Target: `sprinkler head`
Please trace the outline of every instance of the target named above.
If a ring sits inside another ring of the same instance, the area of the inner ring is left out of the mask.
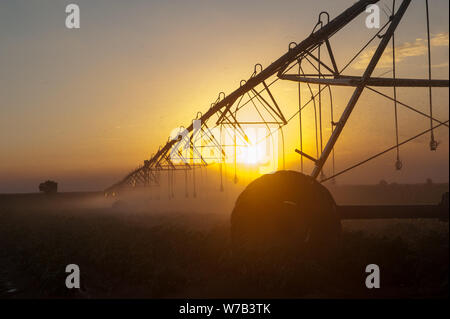
[[[433,139],[431,139],[429,146],[430,144],[430,150],[432,151],[436,151],[438,146],[438,142],[433,138]]]
[[[397,160],[395,164],[396,170],[401,170],[403,165],[401,161],[398,159]]]

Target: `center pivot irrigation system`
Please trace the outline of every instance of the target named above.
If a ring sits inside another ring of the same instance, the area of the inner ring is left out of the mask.
[[[438,146],[434,133],[437,128],[448,127],[448,120],[438,120],[433,114],[432,87],[449,87],[449,81],[432,79],[431,60],[430,22],[428,1],[421,2],[426,19],[424,27],[428,36],[428,77],[424,79],[400,78],[396,76],[395,33],[412,0],[392,1],[392,6],[387,13],[388,21],[377,29],[372,29],[375,34],[353,55],[340,67],[335,57],[331,43],[332,37],[364,12],[368,6],[378,4],[379,0],[360,0],[331,21],[328,12],[321,12],[312,33],[300,43],[290,43],[287,52],[264,69],[261,64],[256,64],[253,72],[249,79],[241,81],[239,88],[227,95],[221,91],[217,99],[205,113],[199,112],[195,120],[175,137],[170,137],[166,144],[140,166],[120,181],[105,190],[105,196],[115,196],[126,189],[159,185],[162,171],[167,172],[169,188],[173,186],[173,175],[175,171],[184,170],[186,175],[189,170],[193,176],[195,197],[195,170],[208,165],[208,161],[194,144],[203,144],[197,139],[208,140],[209,147],[213,147],[219,156],[221,190],[223,190],[222,161],[231,156],[227,151],[227,147],[234,148],[234,160],[236,161],[236,144],[241,143],[248,145],[259,142],[250,139],[243,126],[255,124],[264,125],[267,130],[266,138],[270,138],[274,131],[283,133],[283,127],[295,120],[299,126],[299,148],[294,150],[299,154],[302,174],[304,169],[304,160],[312,161],[315,165],[309,177],[320,182],[331,180],[342,174],[390,151],[397,151],[396,170],[403,168],[398,147],[425,135],[430,135],[429,149],[434,152]],[[334,147],[365,88],[391,102],[394,108],[396,143],[387,149],[341,171],[335,173],[334,162]],[[429,129],[402,141],[399,140],[397,110],[400,106],[420,115],[430,123]],[[298,83],[298,107],[295,113],[290,116],[285,116],[272,86],[283,81],[293,81]],[[424,112],[397,99],[397,88],[416,87],[428,88],[429,112]],[[316,146],[316,155],[308,154],[303,147],[305,123],[304,113],[307,108],[313,109],[313,127]],[[338,86],[354,88],[339,119],[334,115],[332,89]],[[372,209],[368,209],[361,213],[361,207],[341,209],[343,218],[357,217],[396,216],[393,209],[385,208],[376,212]],[[377,77],[371,76],[388,47],[392,55],[392,77]],[[443,215],[431,207],[415,206],[406,215],[404,210],[397,210],[402,217],[434,217]],[[350,75],[343,73],[364,53],[366,57],[369,51],[369,61],[360,76]],[[211,133],[212,127],[234,132],[233,145],[225,145],[221,132],[218,136]],[[258,121],[244,121],[240,116],[246,110],[258,116]],[[331,156],[332,173],[327,176],[323,173],[324,165]],[[393,95],[386,94],[381,88],[391,87]],[[306,100],[301,94],[305,88],[310,93]],[[325,111],[329,120],[324,125]],[[284,135],[283,140],[283,170],[284,166]],[[174,161],[174,155],[178,156],[179,161]],[[330,133],[325,137],[325,128]],[[185,153],[187,143],[189,151]]]

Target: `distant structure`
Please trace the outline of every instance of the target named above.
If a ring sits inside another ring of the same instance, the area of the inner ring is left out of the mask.
[[[382,179],[383,180],[380,180],[379,184],[380,186],[384,186],[384,187],[388,185],[388,182],[386,180]]]
[[[39,187],[39,191],[44,193],[47,194],[57,193],[58,183],[53,181],[47,180],[46,182],[40,183]]]

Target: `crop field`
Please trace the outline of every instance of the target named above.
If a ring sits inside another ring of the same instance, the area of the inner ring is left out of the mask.
[[[57,194],[52,199],[38,194],[0,196],[0,298],[213,298],[222,297],[245,298],[367,298],[448,297],[449,230],[448,222],[436,220],[399,220],[343,221],[343,237],[338,254],[326,260],[306,260],[299,256],[260,256],[256,259],[233,255],[230,243],[229,214],[185,212],[152,212],[151,207],[135,211],[126,207],[114,208],[98,194]],[[80,267],[81,289],[68,290],[65,286],[65,266],[73,263]],[[367,289],[364,283],[366,277],[365,266],[373,263],[379,265],[381,273],[381,289]]]

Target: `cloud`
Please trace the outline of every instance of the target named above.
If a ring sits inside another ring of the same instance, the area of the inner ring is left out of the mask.
[[[433,68],[447,68],[449,67],[449,63],[448,62],[444,62],[444,63],[437,64],[433,64],[432,67]]]
[[[449,34],[447,33],[440,33],[431,38],[431,45],[434,46],[440,47],[441,46],[449,46]]]
[[[413,42],[405,42],[402,44],[396,46],[395,52],[396,64],[410,57],[414,57],[427,55],[427,39],[418,38]],[[360,70],[365,69],[372,57],[377,47],[372,47],[362,53],[353,65],[353,69]],[[449,47],[449,33],[439,33],[431,37],[431,47]],[[387,47],[378,64],[378,68],[392,68],[392,62],[393,58],[392,51],[392,47]]]

